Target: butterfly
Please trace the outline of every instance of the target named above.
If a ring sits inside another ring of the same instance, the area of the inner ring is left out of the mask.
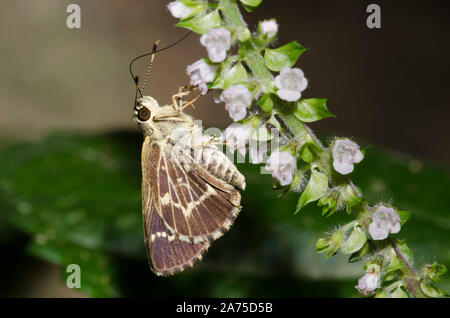
[[[193,266],[200,261],[212,243],[228,231],[241,210],[241,195],[239,190],[245,190],[245,178],[227,156],[217,148],[213,137],[203,134],[202,129],[195,123],[193,118],[183,112],[186,107],[193,104],[201,95],[188,102],[183,101],[185,97],[197,88],[189,86],[180,88],[177,94],[172,97],[172,105],[161,106],[153,97],[143,95],[135,100],[134,119],[144,135],[141,157],[142,171],[142,207],[144,234],[147,256],[151,268],[154,273],[161,276],[170,276]],[[137,87],[137,92],[141,92]]]

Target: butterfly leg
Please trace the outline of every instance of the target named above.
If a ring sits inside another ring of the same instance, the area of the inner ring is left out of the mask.
[[[187,96],[188,95],[192,92],[198,89],[198,87],[189,85],[190,86],[183,86],[178,89],[178,93],[172,96],[172,101],[174,108],[176,111],[180,111],[189,106],[193,104],[200,96],[201,95],[197,96],[186,104],[184,104],[183,97]]]

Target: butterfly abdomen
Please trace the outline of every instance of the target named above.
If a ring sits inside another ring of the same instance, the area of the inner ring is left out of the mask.
[[[246,185],[244,176],[240,173],[236,167],[226,155],[214,147],[208,147],[210,146],[204,148],[197,152],[196,160],[209,172],[216,177],[222,180],[239,189],[244,190]]]

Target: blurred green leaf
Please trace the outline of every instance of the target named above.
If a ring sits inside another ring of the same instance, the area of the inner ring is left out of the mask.
[[[238,165],[247,178],[247,189],[243,194],[243,209],[235,224],[226,235],[213,244],[203,261],[190,270],[170,278],[156,277],[150,270],[146,261],[142,229],[140,178],[140,158],[141,136],[135,133],[118,133],[98,136],[55,135],[36,143],[7,145],[0,149],[0,219],[30,236],[28,251],[38,257],[62,266],[63,278],[67,264],[80,264],[82,274],[82,291],[92,296],[151,296],[230,297],[235,296],[272,297],[324,297],[359,297],[354,287],[357,278],[363,275],[361,263],[348,263],[346,255],[337,255],[325,260],[315,251],[315,242],[326,232],[338,225],[350,222],[353,218],[342,212],[337,212],[330,218],[321,217],[321,208],[311,205],[305,206],[301,214],[294,216],[290,213],[297,202],[298,194],[290,194],[277,201],[277,192],[271,190],[271,175],[261,175],[259,165]],[[395,200],[395,206],[402,210],[412,211],[414,215],[396,236],[407,239],[409,248],[421,260],[436,260],[448,267],[450,263],[450,251],[447,244],[450,225],[450,218],[447,200],[450,183],[450,173],[448,169],[422,162],[420,171],[411,171],[409,163],[413,158],[373,148],[351,176],[372,202]],[[439,287],[449,291],[450,283],[449,275],[443,275]]]

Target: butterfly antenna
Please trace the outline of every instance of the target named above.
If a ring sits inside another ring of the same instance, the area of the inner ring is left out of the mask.
[[[146,84],[152,67],[155,57],[155,52],[156,52],[160,41],[158,39],[153,45],[152,52],[149,65],[146,72],[142,86],[142,93],[144,93]]]
[[[137,89],[137,93],[141,96],[143,96],[143,90],[148,79],[148,77],[150,73],[151,67],[155,57],[155,54],[163,51],[169,49],[178,44],[188,37],[192,32],[193,31],[189,31],[183,36],[180,39],[168,46],[158,50],[157,47],[160,41],[156,41],[153,46],[152,52],[143,54],[134,58],[130,63],[129,66],[129,70],[134,83],[136,84]],[[134,75],[132,68],[134,63],[138,60],[151,54],[151,58],[149,67],[148,67],[146,75],[144,79],[142,90],[139,88],[138,83],[138,77]]]

